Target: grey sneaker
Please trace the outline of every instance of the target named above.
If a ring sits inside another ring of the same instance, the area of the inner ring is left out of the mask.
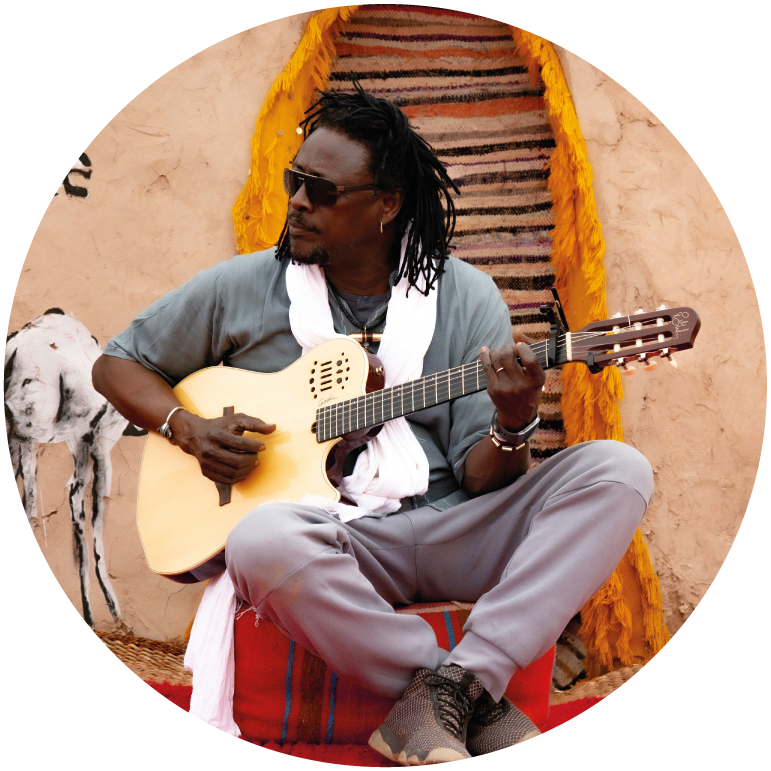
[[[518,709],[511,701],[504,697],[496,704],[486,692],[477,700],[468,728],[466,746],[472,756],[482,755],[512,746],[539,735],[540,731],[525,714]]]
[[[384,722],[370,737],[368,745],[383,755],[403,765],[422,765],[471,758],[465,744],[467,728],[476,701],[485,689],[476,676],[456,665],[441,666],[438,670],[419,669],[411,682]]]

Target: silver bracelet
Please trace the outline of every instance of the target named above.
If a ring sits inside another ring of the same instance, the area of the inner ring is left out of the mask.
[[[172,438],[173,436],[169,422],[171,418],[177,411],[181,410],[188,411],[182,406],[178,406],[170,411],[165,421],[157,430],[160,435],[168,440],[173,444]]]

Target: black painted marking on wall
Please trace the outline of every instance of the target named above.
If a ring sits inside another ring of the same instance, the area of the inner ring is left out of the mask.
[[[88,180],[91,178],[92,172],[90,159],[84,151],[79,158],[79,165],[73,166],[62,182],[62,186],[66,194],[71,197],[87,198],[89,194],[89,190],[85,187],[73,184],[70,179],[70,175],[77,174]]]

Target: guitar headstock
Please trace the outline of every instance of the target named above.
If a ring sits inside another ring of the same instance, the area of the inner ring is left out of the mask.
[[[611,364],[618,366],[624,374],[631,374],[635,368],[629,366],[630,361],[644,363],[646,371],[655,368],[656,364],[652,357],[666,358],[675,366],[673,352],[691,349],[700,328],[700,320],[693,308],[681,307],[667,309],[662,306],[657,310],[647,313],[641,310],[626,316],[619,314],[610,319],[590,323],[579,331],[571,333],[570,360],[585,362],[594,373]]]

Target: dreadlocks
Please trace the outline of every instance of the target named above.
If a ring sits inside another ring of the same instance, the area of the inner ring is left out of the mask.
[[[318,128],[327,127],[363,144],[368,148],[371,170],[378,189],[387,191],[402,190],[405,198],[395,221],[400,242],[411,221],[404,260],[400,266],[397,281],[406,275],[410,285],[416,287],[420,275],[425,278],[426,295],[443,271],[456,221],[456,211],[449,189],[460,192],[447,173],[432,147],[411,127],[405,114],[389,101],[367,94],[356,80],[352,94],[329,91],[320,91],[320,98],[306,112],[306,118],[302,123],[305,139]],[[278,241],[277,259],[290,258],[290,247],[288,229],[286,224]]]

